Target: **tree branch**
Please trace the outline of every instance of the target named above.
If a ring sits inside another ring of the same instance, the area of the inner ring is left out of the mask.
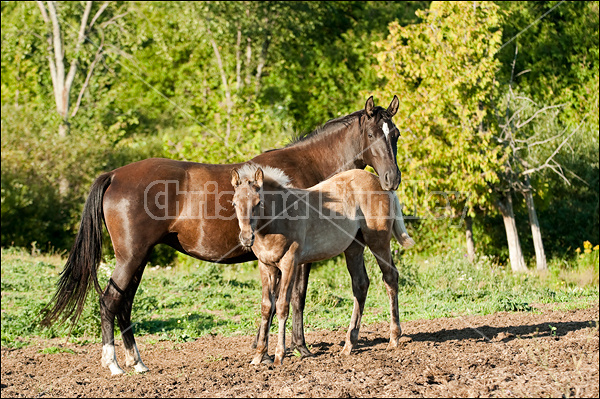
[[[241,87],[241,41],[242,37],[241,26],[239,23],[237,29],[236,53],[236,90],[239,91]]]
[[[517,129],[519,129],[524,126],[531,122],[532,120],[536,118],[539,113],[544,112],[550,109],[562,107],[566,105],[567,104],[558,104],[560,105],[546,106],[544,107],[535,112],[534,115],[525,121],[519,124],[516,125]]]
[[[88,29],[90,32],[92,28],[97,19],[98,19],[108,6],[111,3],[108,1],[106,1],[99,9],[94,16],[91,21],[89,25]]]
[[[582,121],[563,141],[547,159],[544,164],[536,168],[531,168],[522,172],[523,175],[529,175],[536,172],[546,168],[550,168],[552,170],[560,176],[570,185],[570,183],[567,179],[562,172],[561,166],[553,159],[554,157],[574,134],[576,133],[583,124],[587,118],[587,114]],[[554,162],[555,165],[551,165],[550,162]],[[559,168],[557,171],[557,167]]]
[[[60,97],[58,89],[58,85],[56,73],[56,66],[53,59],[53,44],[52,37],[51,22],[47,13],[46,9],[44,5],[40,0],[35,0],[41,12],[43,19],[47,26],[49,30],[46,35],[48,43],[48,52],[47,57],[49,64],[55,99],[55,101]]]
[[[95,67],[97,63],[102,57],[102,53],[104,42],[104,34],[103,31],[101,35],[102,39],[100,46],[99,46],[94,59],[90,66],[85,80],[80,91],[74,108],[71,114],[71,117],[74,117],[77,113],[81,103],[83,95],[88,86]]]
[[[81,20],[80,28],[76,44],[65,84],[65,90],[68,96],[75,76],[79,60],[79,51],[81,46],[85,39],[88,19],[91,12],[92,5],[92,1],[87,1],[85,10]],[[67,101],[67,106],[64,112],[68,112],[68,98]]]
[[[52,25],[52,35],[55,63],[55,100],[58,112],[61,116],[66,117],[65,101],[64,82],[65,77],[64,62],[64,54],[62,40],[59,23],[54,2],[50,1],[48,3],[47,1],[49,14]]]
[[[227,117],[228,115],[226,134],[225,140],[225,144],[228,145],[228,143],[231,131],[231,118],[232,106],[231,95],[227,79],[222,60],[218,46],[215,41],[209,26],[210,22],[207,20],[206,26],[207,30],[216,58],[225,92],[227,109]]]

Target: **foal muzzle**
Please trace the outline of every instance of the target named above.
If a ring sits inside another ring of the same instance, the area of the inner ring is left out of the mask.
[[[241,245],[246,248],[248,248],[252,247],[255,238],[254,233],[252,233],[248,236],[247,234],[240,233],[239,237]]]

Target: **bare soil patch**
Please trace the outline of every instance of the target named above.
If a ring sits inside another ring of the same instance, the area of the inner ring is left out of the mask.
[[[179,344],[167,341],[154,342],[150,337],[141,337],[138,341],[143,360],[152,371],[145,374],[130,374],[112,377],[107,369],[100,367],[101,345],[63,345],[75,353],[42,354],[40,348],[62,345],[62,341],[46,341],[21,349],[2,348],[1,397],[153,397],[157,396],[178,397],[414,397],[511,397],[599,397],[599,339],[598,326],[599,310],[597,303],[588,309],[569,311],[542,310],[542,314],[528,313],[501,313],[490,315],[403,322],[404,343],[399,349],[387,350],[388,324],[363,326],[358,347],[350,357],[339,356],[345,337],[345,331],[320,331],[307,333],[307,343],[312,346],[315,357],[302,359],[287,355],[283,367],[251,366],[252,351],[250,347],[253,336],[233,337],[207,336],[192,342]],[[117,344],[117,356],[123,366],[123,347]],[[271,335],[269,353],[273,354],[276,337]]]

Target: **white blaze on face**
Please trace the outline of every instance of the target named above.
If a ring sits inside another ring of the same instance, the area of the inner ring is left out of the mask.
[[[386,121],[385,123],[384,121],[383,126],[383,131],[385,135],[386,140],[387,140],[389,133],[389,129]]]

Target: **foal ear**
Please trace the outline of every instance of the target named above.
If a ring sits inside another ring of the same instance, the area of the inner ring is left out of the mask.
[[[255,183],[259,188],[262,187],[263,183],[264,174],[263,170],[259,167],[256,171],[255,176]]]
[[[397,113],[399,106],[399,100],[397,96],[395,94],[393,98],[393,99],[388,108],[387,111],[390,117],[392,117]]]
[[[239,174],[236,169],[232,169],[231,174],[231,183],[234,188],[240,185],[240,178]]]
[[[373,112],[374,106],[373,96],[370,96],[366,102],[365,106],[365,110],[368,117],[370,118],[373,116]]]

